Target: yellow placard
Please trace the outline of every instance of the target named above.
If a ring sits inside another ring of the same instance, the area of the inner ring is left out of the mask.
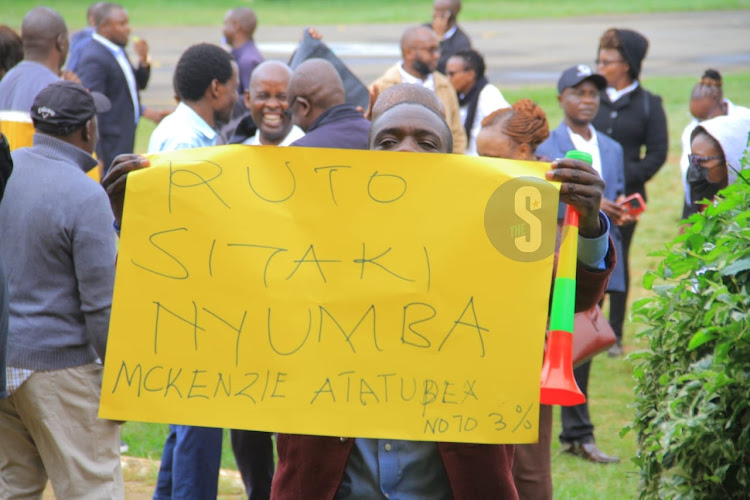
[[[100,412],[103,418],[338,436],[486,443],[536,442],[543,343],[551,281],[558,196],[557,187],[541,180],[548,164],[449,155],[296,148],[224,146],[151,155],[151,167],[129,175]]]
[[[1,110],[0,113],[0,129],[6,137],[11,151],[24,147],[31,147],[33,142],[34,127],[29,112]]]

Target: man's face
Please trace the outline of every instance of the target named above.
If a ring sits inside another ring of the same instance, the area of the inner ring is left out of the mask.
[[[131,29],[129,25],[129,18],[126,9],[114,9],[111,14],[109,19],[101,26],[101,34],[106,38],[115,44],[123,47],[127,45]]]
[[[66,30],[59,38],[59,50],[61,55],[59,65],[60,70],[65,62],[67,58],[69,51],[69,38],[68,33]]]
[[[431,111],[421,105],[409,104],[403,104],[386,111],[375,122],[372,126],[370,149],[377,150],[411,152],[444,153],[450,153],[450,131],[444,123]]]
[[[238,69],[236,63],[232,61],[232,66],[233,70],[232,75],[226,83],[219,83],[216,98],[214,102],[214,115],[215,119],[226,123],[230,121],[233,108],[238,98],[237,91],[239,83]]]
[[[432,13],[433,20],[440,19],[448,18],[448,28],[452,27],[456,21],[456,13],[452,4],[449,0],[436,0],[433,4],[433,15]]]
[[[415,42],[412,48],[412,55],[413,59],[412,66],[419,74],[425,77],[435,71],[440,57],[439,43],[436,35],[430,29],[424,29],[420,37]]]
[[[594,83],[589,80],[585,80],[574,87],[565,88],[558,98],[560,104],[566,117],[576,124],[587,125],[594,119],[598,110],[600,96],[599,91]]]
[[[87,122],[86,126],[88,127],[89,141],[86,150],[91,155],[94,151],[98,142],[99,136],[98,127],[98,123],[96,115],[95,115]]]
[[[287,99],[288,73],[282,68],[265,67],[261,69],[264,73],[253,75],[250,88],[245,92],[245,105],[249,109],[253,119],[260,131],[262,137],[269,142],[280,141],[287,135],[292,125],[291,118],[286,112],[289,106]]]
[[[446,64],[446,72],[451,84],[456,91],[465,95],[470,90],[476,81],[476,72],[473,70],[466,70],[464,60],[460,57],[450,57]]]
[[[237,26],[231,17],[229,12],[225,17],[222,29],[222,33],[228,45],[232,45],[234,36],[237,30]]]
[[[313,116],[309,102],[307,98],[301,94],[302,86],[299,81],[295,81],[294,74],[287,89],[287,95],[288,109],[290,113],[293,124],[306,132],[313,122]]]

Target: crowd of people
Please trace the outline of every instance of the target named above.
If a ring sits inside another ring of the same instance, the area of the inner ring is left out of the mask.
[[[148,42],[134,39],[135,66],[124,49],[130,41],[129,16],[123,5],[104,2],[93,3],[86,13],[87,27],[71,36],[58,11],[38,6],[25,14],[19,35],[10,27],[0,26],[0,109],[27,113],[34,126],[33,144],[0,143],[0,468],[0,498],[40,498],[48,479],[58,498],[124,498],[119,423],[97,418],[116,263],[116,250],[128,173],[149,166],[148,158],[133,154],[136,126],[142,117],[158,123],[148,142],[148,153],[234,144],[440,153],[552,162],[545,178],[561,183],[559,200],[580,212],[576,301],[576,311],[592,309],[609,296],[609,321],[618,339],[608,355],[621,357],[629,284],[629,252],[639,217],[628,211],[625,199],[636,193],[646,200],[646,185],[666,161],[668,146],[666,114],[660,97],[644,89],[638,78],[650,43],[641,32],[613,27],[600,35],[596,69],[583,64],[561,70],[556,89],[564,120],[551,131],[544,110],[526,98],[511,105],[487,78],[485,61],[458,23],[461,0],[435,0],[431,22],[407,28],[400,39],[401,60],[368,86],[371,99],[366,110],[351,104],[346,95],[353,77],[337,59],[310,58],[292,68],[284,62],[264,60],[253,38],[258,22],[253,10],[243,6],[227,11],[221,32],[229,48],[205,42],[185,48],[172,75],[176,105],[173,111],[158,111],[142,105],[139,92],[147,87],[152,67]],[[483,445],[276,434],[277,464],[271,433],[231,429],[230,436],[235,459],[249,499],[346,498],[552,498],[551,456],[552,407],[541,405],[539,443],[528,445]],[[724,98],[720,72],[710,69],[694,87],[689,104],[693,120],[683,132],[682,170],[686,217],[738,177],[750,130],[750,111]],[[163,449],[154,499],[205,499],[217,496],[223,429],[171,424]],[[562,409],[561,449],[598,465],[620,461],[598,448],[588,402]],[[586,395],[591,365],[591,360],[575,368],[575,381]],[[592,163],[563,157],[573,149],[591,154]],[[101,184],[85,174],[99,168]]]

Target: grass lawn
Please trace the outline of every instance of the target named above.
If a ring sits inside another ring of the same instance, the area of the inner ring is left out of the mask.
[[[553,439],[553,472],[556,498],[565,499],[596,498],[619,499],[633,499],[638,491],[638,471],[630,460],[636,453],[635,435],[631,434],[620,437],[621,429],[631,422],[634,382],[631,376],[631,363],[623,358],[612,359],[603,354],[595,360],[589,389],[591,415],[596,428],[597,440],[603,451],[623,457],[620,464],[604,466],[589,463],[577,458],[560,453],[558,443]],[[679,174],[680,136],[683,128],[689,121],[687,106],[690,91],[696,80],[692,77],[644,78],[644,87],[662,96],[668,117],[670,148],[667,163],[648,185],[649,196],[648,211],[642,216],[631,251],[632,286],[630,302],[646,296],[641,284],[645,272],[656,267],[658,260],[648,254],[661,249],[677,233],[682,204],[682,188]],[[166,432],[166,425],[131,423],[124,425],[123,434],[130,447],[130,454],[158,459]],[[524,97],[532,98],[546,110],[551,127],[556,127],[563,115],[556,101],[556,90],[550,86],[501,89],[510,103]],[[738,103],[750,103],[750,72],[724,74],[725,94]],[[139,127],[136,149],[143,153],[153,125],[145,119]],[[629,353],[641,348],[633,339],[639,325],[627,323],[625,334],[626,349]],[[222,467],[235,468],[227,436],[226,435]],[[553,436],[560,434],[559,411],[557,408]],[[222,494],[235,496],[235,491],[226,486]]]
[[[432,0],[407,1],[399,0],[360,1],[340,0],[215,0],[211,2],[200,0],[132,0],[120,2],[129,10],[133,26],[188,26],[220,24],[226,11],[240,5],[248,5],[255,10],[261,23],[273,25],[362,23],[426,21],[430,19]],[[465,2],[459,18],[464,21],[475,20],[514,19],[653,12],[672,12],[679,11],[741,9],[750,7],[750,0],[632,0],[628,2],[613,2],[609,0],[589,0],[584,2],[568,0],[527,0],[523,1],[497,0],[471,0]],[[18,28],[25,13],[34,6],[51,5],[62,14],[71,29],[81,28],[85,22],[85,10],[90,2],[77,0],[57,0],[53,2],[42,0],[5,0],[2,9],[2,23]]]

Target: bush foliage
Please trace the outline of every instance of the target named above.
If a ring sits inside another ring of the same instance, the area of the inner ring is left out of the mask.
[[[692,216],[684,233],[670,243],[657,270],[646,275],[643,285],[655,295],[638,301],[634,308],[634,318],[648,326],[639,335],[650,346],[650,350],[632,355],[636,384],[635,422],[630,428],[637,432],[639,451],[635,460],[641,471],[641,498],[747,498],[750,490],[750,184],[742,178],[719,194],[718,203],[709,205],[703,213]],[[746,161],[743,177],[750,179]]]

